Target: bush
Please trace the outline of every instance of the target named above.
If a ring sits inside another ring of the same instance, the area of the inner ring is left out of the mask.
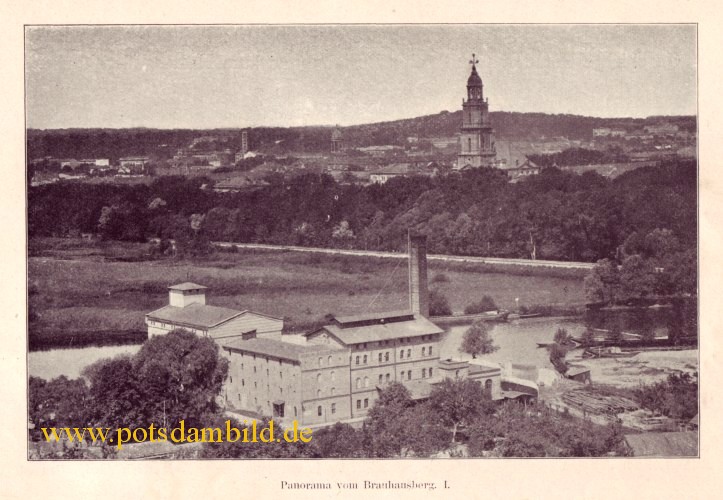
[[[499,309],[493,299],[489,295],[485,295],[477,302],[475,302],[466,306],[464,310],[464,314],[476,314],[489,311],[494,311]]]
[[[431,290],[429,296],[429,304],[430,316],[446,316],[452,314],[452,310],[447,297],[440,292],[436,290]]]
[[[445,274],[441,273],[436,273],[431,280],[431,283],[446,283],[450,282],[450,281],[449,277]]]

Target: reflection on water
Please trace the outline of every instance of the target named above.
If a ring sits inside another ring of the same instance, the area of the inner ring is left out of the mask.
[[[652,330],[659,336],[695,334],[697,328],[695,303],[690,301],[681,307],[609,311],[589,311],[584,317],[552,318],[536,318],[512,321],[505,323],[487,323],[491,331],[490,335],[500,350],[481,358],[499,363],[530,364],[551,369],[547,349],[538,347],[537,342],[551,342],[557,329],[564,327],[571,336],[581,336],[587,327],[607,329],[617,326],[623,331],[643,334]],[[29,375],[49,379],[62,375],[72,378],[78,377],[83,369],[99,359],[113,357],[120,354],[134,354],[140,349],[140,345],[123,345],[117,346],[91,347],[30,352],[28,356]],[[440,348],[441,358],[471,359],[471,356],[459,352],[463,334],[470,325],[450,326],[443,336]]]
[[[67,349],[55,349],[44,351],[36,351],[28,353],[28,371],[29,375],[49,380],[64,375],[70,378],[77,378],[85,367],[103,358],[111,358],[123,354],[135,354],[140,349],[141,345],[122,345],[120,346],[90,347]]]
[[[535,319],[516,320],[505,323],[488,323],[490,334],[499,350],[493,353],[481,356],[482,359],[500,363],[511,362],[515,364],[529,364],[541,367],[552,368],[546,348],[538,348],[537,342],[551,342],[557,329],[564,328],[573,336],[581,335],[585,328],[585,324],[578,318],[533,318]],[[440,349],[441,358],[471,359],[470,355],[458,352],[465,331],[470,327],[467,325],[449,327],[443,337]]]

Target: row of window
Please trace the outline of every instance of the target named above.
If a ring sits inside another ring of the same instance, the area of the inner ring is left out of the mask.
[[[362,409],[362,401],[361,399],[357,399],[356,404],[356,409],[358,410]],[[369,404],[369,399],[367,398],[366,397],[363,401],[363,408],[368,408]]]
[[[368,355],[362,355],[364,356],[358,355],[355,358],[355,365],[364,365],[368,364]],[[381,353],[381,351],[378,355],[378,363],[389,362],[390,358],[390,352]],[[425,347],[422,347],[421,354],[424,357],[433,355],[433,346]],[[409,347],[406,351],[406,358],[408,359],[412,357],[412,349]],[[399,359],[405,359],[405,350],[401,349],[399,355]]]
[[[369,347],[374,347],[376,343],[376,345],[380,347],[389,346],[394,345],[395,340],[381,340],[383,341],[364,343],[354,345],[354,349],[359,350],[363,350]],[[413,340],[430,341],[433,339],[434,335],[424,335],[420,337],[413,339],[409,337],[405,337],[398,339],[399,344],[404,344],[411,343]]]

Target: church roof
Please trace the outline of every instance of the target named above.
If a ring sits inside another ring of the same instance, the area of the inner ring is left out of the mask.
[[[467,86],[482,86],[482,80],[478,73],[477,72],[476,67],[474,64],[472,67],[472,71],[469,77],[467,82]]]

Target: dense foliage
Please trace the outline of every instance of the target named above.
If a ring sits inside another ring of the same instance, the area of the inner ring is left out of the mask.
[[[29,417],[35,428],[36,437],[40,439],[42,427],[91,427],[130,428],[148,427],[152,423],[158,426],[174,427],[183,419],[188,427],[202,427],[220,413],[215,398],[219,394],[228,369],[228,361],[218,355],[218,347],[212,339],[199,337],[187,331],[175,331],[163,336],[156,336],[147,341],[133,357],[123,356],[98,361],[86,368],[83,378],[71,379],[61,377],[48,381],[32,377],[29,382],[30,410]]]
[[[430,178],[395,178],[383,185],[358,186],[340,185],[327,175],[303,174],[290,179],[272,178],[272,184],[251,193],[218,193],[202,188],[206,180],[171,177],[159,178],[150,185],[122,186],[107,184],[62,183],[29,188],[28,225],[30,236],[61,236],[80,232],[101,234],[104,238],[137,241],[152,237],[182,239],[202,255],[205,241],[211,240],[404,251],[408,229],[427,234],[429,251],[436,253],[527,258],[582,261],[620,258],[623,244],[633,252],[645,247],[645,236],[656,230],[668,232],[682,250],[674,255],[696,257],[696,164],[689,161],[657,167],[644,167],[609,180],[591,171],[578,176],[551,168],[521,183],[510,184],[503,172],[488,168]]]
[[[494,343],[489,333],[489,329],[487,325],[484,321],[479,320],[475,322],[465,331],[459,351],[469,354],[474,358],[478,355],[492,353],[499,349]]]

